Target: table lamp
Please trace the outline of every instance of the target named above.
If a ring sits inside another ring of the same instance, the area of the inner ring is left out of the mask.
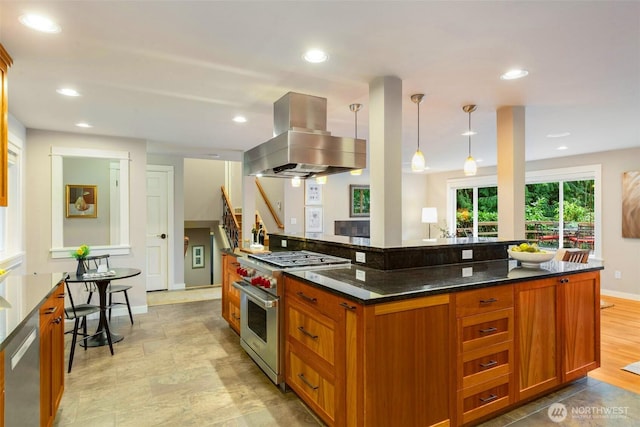
[[[423,239],[424,241],[428,241],[437,240],[431,238],[430,231],[431,224],[437,223],[438,219],[437,212],[437,207],[423,207],[422,210],[422,223],[428,223],[428,239]]]

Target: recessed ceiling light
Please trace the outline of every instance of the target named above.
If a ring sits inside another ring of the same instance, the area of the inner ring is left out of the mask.
[[[88,124],[90,123],[83,122],[79,122],[74,125],[81,128],[92,128],[92,125]]]
[[[242,116],[235,116],[232,120],[237,123],[246,123],[247,121],[246,117]]]
[[[41,32],[50,33],[58,33],[61,31],[61,27],[56,23],[50,19],[44,16],[35,14],[26,14],[19,17],[19,21],[24,25],[28,27]]]
[[[328,55],[324,51],[317,49],[311,49],[306,52],[305,53],[303,57],[307,62],[314,63],[320,63],[324,62],[328,59]]]
[[[466,131],[460,135],[465,136],[470,136],[475,135],[478,133],[474,131]]]
[[[560,138],[569,136],[572,133],[568,132],[560,132],[562,133],[547,134],[546,137],[549,138]]]
[[[80,93],[74,89],[70,88],[60,88],[55,91],[59,94],[70,97],[76,97],[80,96]]]
[[[558,145],[557,150],[567,150],[568,148],[569,147],[562,145],[564,146],[559,146]]]
[[[528,75],[528,71],[523,69],[513,69],[508,71],[500,76],[500,79],[505,80],[512,80],[522,78]]]

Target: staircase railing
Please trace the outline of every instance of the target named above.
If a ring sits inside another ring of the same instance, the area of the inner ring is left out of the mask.
[[[268,197],[261,184],[258,178],[256,178],[255,181],[257,187],[270,213],[274,221],[279,229],[285,229],[284,224],[280,220]]]
[[[224,186],[221,186],[223,207],[222,219],[223,223],[223,227],[225,230],[229,241],[233,249],[239,248],[240,238],[240,227],[229,197]]]

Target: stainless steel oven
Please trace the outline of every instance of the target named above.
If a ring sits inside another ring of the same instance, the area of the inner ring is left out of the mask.
[[[287,252],[274,252],[266,254],[252,254],[245,258],[237,258],[240,265],[237,270],[242,279],[232,285],[241,291],[240,326],[241,345],[248,354],[274,383],[284,389],[284,362],[282,357],[284,349],[284,312],[281,310],[284,292],[282,272],[288,271],[349,265],[351,260],[307,251],[289,251]]]
[[[241,291],[240,308],[240,325],[241,345],[274,383],[278,384],[282,382],[279,376],[280,369],[278,357],[279,353],[279,330],[280,326],[279,311],[279,298],[261,290],[243,280],[242,282],[236,282],[232,285]]]

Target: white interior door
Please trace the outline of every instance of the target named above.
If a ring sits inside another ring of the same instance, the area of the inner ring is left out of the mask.
[[[172,236],[169,235],[169,228],[170,206],[169,199],[172,192],[172,185],[173,171],[171,167],[151,166],[147,166],[147,182],[146,186],[147,196],[147,225],[146,249],[147,257],[146,267],[147,281],[147,291],[164,290],[168,289],[171,262],[169,258]]]

